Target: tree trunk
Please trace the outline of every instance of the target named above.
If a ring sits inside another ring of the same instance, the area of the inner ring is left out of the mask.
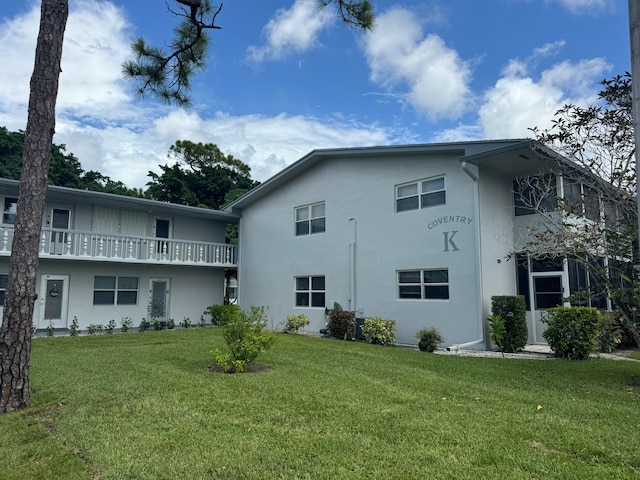
[[[0,331],[0,414],[30,406],[29,379],[29,367],[34,305],[36,298],[36,283],[41,229],[46,199],[47,178],[55,124],[55,109],[58,87],[64,32],[68,15],[68,0],[42,0],[40,25],[35,56],[34,70],[31,79],[26,132],[14,233],[5,298],[2,327]]]

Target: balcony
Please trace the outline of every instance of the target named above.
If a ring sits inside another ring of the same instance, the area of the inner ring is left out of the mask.
[[[231,268],[237,266],[237,245],[201,242],[175,239],[161,239],[153,237],[142,237],[91,232],[42,228],[40,245],[40,258],[51,258],[128,263],[212,266]],[[0,256],[10,256],[13,239],[13,227],[0,226]]]

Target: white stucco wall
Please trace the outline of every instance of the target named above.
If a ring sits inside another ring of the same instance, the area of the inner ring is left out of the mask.
[[[428,158],[416,156],[325,160],[243,210],[240,251],[240,304],[244,308],[254,305],[268,305],[275,327],[290,313],[306,313],[312,321],[308,329],[316,332],[324,326],[324,308],[294,308],[294,277],[308,275],[324,275],[326,280],[326,304],[338,302],[346,309],[355,309],[358,317],[378,316],[397,319],[398,343],[416,344],[415,331],[426,326],[436,326],[444,336],[446,345],[470,342],[482,337],[482,321],[479,314],[479,298],[473,181],[461,170],[457,155],[440,154]],[[399,300],[397,290],[397,270],[449,268],[450,300]],[[395,214],[395,185],[445,174],[447,205]],[[294,236],[294,207],[321,201],[326,202],[326,233],[298,237]],[[350,302],[350,245],[356,237],[357,228],[355,298]]]

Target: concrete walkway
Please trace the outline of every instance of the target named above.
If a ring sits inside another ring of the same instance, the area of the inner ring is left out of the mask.
[[[516,359],[528,359],[547,360],[554,359],[553,353],[548,345],[535,344],[526,345],[522,352],[516,353],[505,353],[504,355],[498,351],[459,350],[453,351],[449,351],[445,349],[438,349],[433,353],[444,355],[463,356],[497,358]],[[591,355],[591,358],[604,358],[614,360],[624,360],[636,362],[640,362],[640,360],[629,358],[629,354],[634,350],[617,350],[612,353],[596,353]]]

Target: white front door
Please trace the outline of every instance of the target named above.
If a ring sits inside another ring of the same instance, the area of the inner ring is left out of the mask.
[[[150,278],[149,301],[149,319],[151,322],[156,321],[167,321],[169,317],[170,283],[170,279],[166,278]]]
[[[41,329],[46,328],[50,325],[54,328],[67,328],[67,315],[68,299],[69,275],[41,275],[40,297],[40,313],[37,328]]]

